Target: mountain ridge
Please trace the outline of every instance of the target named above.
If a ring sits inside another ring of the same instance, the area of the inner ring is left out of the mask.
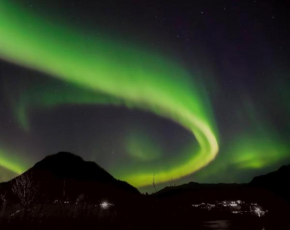
[[[257,189],[261,190],[262,189],[288,201],[290,201],[290,179],[289,181],[290,175],[290,165],[284,165],[275,171],[262,175],[254,177],[249,183],[237,184],[239,183],[225,183],[209,184],[194,182],[189,182],[189,183],[176,186],[167,186],[152,195],[159,197],[164,197],[175,196],[183,194],[192,192],[205,191],[217,191],[219,192],[224,190],[228,192],[228,190],[234,191],[251,189],[253,190]]]
[[[115,178],[100,166],[94,162],[84,160],[80,156],[67,152],[60,152],[55,154],[49,155],[22,174],[7,182],[0,183],[0,193],[5,190],[10,199],[15,199],[15,196],[12,191],[13,186],[15,186],[17,180],[28,179],[33,185],[33,186],[38,188],[38,195],[42,197],[38,199],[45,199],[50,202],[59,199],[75,201],[82,193],[89,200],[94,201],[109,198],[116,201],[121,201],[126,198],[132,196],[140,196],[139,190],[126,182]]]
[[[60,152],[47,156],[25,172],[22,175],[32,175],[36,181],[45,181],[43,187],[48,191],[53,191],[54,196],[59,197],[62,193],[65,186],[68,191],[67,194],[69,197],[70,192],[73,193],[72,197],[76,198],[77,193],[88,193],[91,197],[95,194],[89,191],[92,186],[94,192],[98,190],[101,195],[108,193],[112,196],[117,192],[140,195],[139,190],[126,182],[117,179],[96,163],[91,161],[86,161],[79,156],[68,152]],[[150,195],[155,197],[172,196],[186,192],[202,190],[229,190],[249,188],[257,188],[267,190],[278,196],[290,201],[290,190],[288,184],[290,176],[290,165],[284,165],[277,170],[264,175],[256,176],[248,183],[241,184],[235,183],[228,184],[228,183],[207,184],[195,182],[189,182],[189,183],[176,186],[168,186]],[[0,183],[0,191],[9,189],[21,175],[17,177],[7,182]],[[54,189],[51,187],[57,187]]]

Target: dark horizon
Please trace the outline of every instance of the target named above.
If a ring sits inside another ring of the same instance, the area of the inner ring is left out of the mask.
[[[134,229],[142,223],[141,229],[151,229],[184,227],[190,224],[196,229],[231,229],[236,230],[245,229],[258,230],[265,229],[270,230],[280,228],[288,229],[290,192],[289,187],[290,165],[282,167],[278,170],[267,175],[256,177],[248,184],[203,184],[191,183],[178,186],[172,185],[153,194],[141,194],[137,189],[125,182],[116,179],[94,162],[85,161],[80,157],[74,154],[66,152],[59,153],[47,156],[23,174],[6,183],[0,183],[0,226],[9,229],[19,228],[21,226],[25,226],[30,229],[49,229],[53,226],[57,229],[67,228],[72,229],[91,229],[92,227],[107,228],[125,227],[129,229]]]
[[[53,168],[49,168],[56,164],[55,166],[59,167],[60,173],[66,173],[67,164],[70,169],[70,165],[75,163],[72,162],[75,160],[82,162],[85,164],[89,164],[94,167],[98,168],[110,177],[114,178],[109,171],[104,168],[96,162],[91,161],[87,161],[80,156],[76,154],[68,152],[63,151],[52,154],[46,156],[22,174],[18,175],[14,178],[8,181],[2,182],[2,184],[10,183],[19,177],[21,177],[26,174],[38,167],[48,167],[47,170],[54,170]],[[212,186],[221,186],[226,185],[240,186],[253,184],[255,185],[257,183],[256,180],[260,180],[260,178],[266,178],[273,174],[274,174],[286,168],[290,170],[290,164],[285,164],[275,170],[268,173],[254,176],[251,180],[245,183],[221,183],[223,182],[215,183],[201,183],[194,181],[190,181],[184,184],[177,184],[173,181],[169,181],[168,184],[164,184],[164,187],[161,187],[161,185],[156,185],[154,179],[154,175],[152,175],[152,181],[151,188],[148,192],[148,187],[140,188],[135,188],[142,194],[159,194],[160,192],[172,189],[186,188],[188,186],[188,188],[197,188],[202,187],[207,188],[207,185]],[[81,180],[88,180],[84,178],[87,177],[85,172],[84,176],[82,170],[86,170],[86,168],[77,168],[77,170],[70,172],[74,174],[68,177],[73,177],[77,178]],[[96,171],[96,175],[92,174],[92,178],[95,176],[100,176],[100,171]],[[51,165],[44,166],[50,161],[51,161]],[[118,177],[114,179],[120,180]],[[71,163],[70,159],[73,160]],[[79,178],[80,174],[82,176]],[[58,164],[64,165],[62,166]],[[129,184],[128,182],[124,181]]]

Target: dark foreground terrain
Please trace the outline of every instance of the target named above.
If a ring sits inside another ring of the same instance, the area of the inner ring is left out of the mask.
[[[247,229],[253,230],[290,229],[290,208],[289,201],[290,196],[289,186],[290,166],[285,166],[277,171],[264,176],[256,177],[248,184],[241,185],[235,184],[205,184],[191,183],[179,186],[167,187],[153,195],[143,195],[135,188],[127,183],[116,179],[95,163],[85,161],[81,158],[70,153],[62,152],[45,158],[23,174],[8,182],[0,184],[0,229],[114,229],[118,228],[125,229]]]

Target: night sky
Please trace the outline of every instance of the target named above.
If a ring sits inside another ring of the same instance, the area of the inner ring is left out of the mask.
[[[289,2],[280,0],[232,1],[227,0],[165,1],[134,0],[129,1],[57,0],[1,0],[0,5],[0,182],[8,180],[29,168],[47,155],[62,151],[69,151],[95,162],[119,179],[125,180],[144,191],[151,191],[153,178],[159,190],[165,185],[186,183],[192,181],[207,183],[248,183],[254,176],[269,172],[290,163],[290,45]]]

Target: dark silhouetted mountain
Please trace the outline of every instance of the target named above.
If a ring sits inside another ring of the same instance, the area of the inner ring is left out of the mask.
[[[180,194],[184,192],[201,190],[220,189],[226,189],[239,188],[243,186],[240,184],[225,184],[221,183],[217,184],[205,184],[194,182],[188,182],[190,183],[180,185],[178,186],[172,186],[166,187],[155,193],[154,195],[160,197],[170,196]]]
[[[155,197],[160,198],[165,204],[167,203],[178,206],[185,206],[189,203],[212,202],[219,200],[244,200],[250,202],[257,202],[264,205],[270,209],[275,210],[280,215],[284,215],[283,210],[289,210],[289,203],[284,200],[290,201],[290,188],[289,184],[290,172],[290,166],[283,166],[277,171],[261,176],[255,177],[250,183],[244,184],[203,184],[192,182],[178,186],[174,186],[166,187],[152,195]]]
[[[251,188],[263,189],[271,192],[285,199],[290,200],[290,165],[286,166],[283,166],[278,170],[265,175],[255,177],[250,183],[246,184],[225,184],[221,183],[217,184],[203,184],[195,182],[191,182],[186,184],[184,184],[177,186],[172,186],[166,187],[155,193],[154,196],[161,197],[173,196],[175,195],[182,194],[194,191],[209,191],[207,190],[216,191],[224,191],[222,190],[230,191],[241,190]]]
[[[118,228],[121,222],[126,227],[130,222],[135,230],[141,224],[144,229],[152,228],[158,222],[158,228],[164,228],[164,222],[170,226],[177,223],[186,226],[192,224],[193,217],[197,220],[205,220],[219,218],[229,218],[229,214],[213,212],[199,212],[192,208],[192,204],[211,203],[224,200],[242,200],[248,203],[257,203],[270,212],[275,228],[277,223],[281,219],[285,220],[288,224],[290,209],[290,204],[284,200],[289,198],[289,178],[290,166],[285,166],[274,172],[254,178],[249,184],[204,184],[192,182],[178,186],[166,187],[154,194],[142,196],[137,189],[125,182],[116,179],[102,168],[93,162],[84,161],[81,157],[65,152],[61,152],[46,157],[23,174],[7,182],[0,184],[0,195],[5,194],[10,208],[16,211],[25,206],[21,203],[21,198],[13,193],[12,189],[22,177],[29,178],[36,192],[33,201],[33,209],[28,208],[27,214],[33,216],[41,210],[47,216],[53,217],[61,215],[65,222],[76,221],[82,225],[87,222],[86,216],[90,210],[92,214],[90,221],[97,224],[106,223],[98,220],[114,217]],[[113,208],[105,211],[101,205],[103,200],[113,204]],[[49,223],[51,219],[47,218],[45,224]],[[67,209],[71,211],[66,213]],[[36,210],[35,212],[29,210]]]
[[[282,166],[279,170],[269,173],[265,175],[255,177],[249,184],[250,186],[260,188],[266,189],[283,198],[289,201],[290,201],[290,165],[286,166]]]
[[[39,188],[40,199],[50,202],[56,199],[70,200],[74,201],[81,195],[90,201],[98,201],[105,199],[123,203],[125,206],[128,198],[131,202],[134,197],[140,198],[140,192],[128,183],[116,179],[102,168],[93,162],[85,161],[80,157],[71,153],[62,152],[45,157],[42,161],[37,163],[22,175],[32,177],[33,184]],[[267,201],[269,194],[274,193],[276,196],[281,197],[289,201],[289,196],[290,192],[289,187],[290,166],[282,166],[279,170],[263,176],[256,177],[248,184],[203,184],[192,182],[178,186],[174,186],[166,187],[151,196],[156,198],[175,199],[177,203],[184,201],[184,203],[220,199],[244,199],[253,200],[258,198],[262,201]],[[12,187],[18,178],[17,176],[13,180],[0,184],[0,193],[7,191],[13,198]]]
[[[38,170],[46,170],[50,172],[54,175],[59,178],[72,178],[80,180],[88,181],[109,182],[116,182],[116,179],[102,168],[94,162],[85,161],[79,156],[66,152],[59,152],[59,153],[45,157],[43,160],[35,164],[29,171]]]
[[[166,187],[152,195],[156,197],[167,200],[174,200],[178,203],[182,204],[183,203],[185,204],[189,202],[195,203],[198,202],[210,201],[230,199],[242,199],[245,187],[247,187],[243,184],[222,184],[224,183],[216,184],[205,184],[194,182],[189,182],[191,183],[183,184],[178,186],[174,186]]]
[[[65,152],[60,152],[46,157],[20,176],[0,185],[1,190],[7,190],[9,195],[13,197],[12,188],[18,178],[22,176],[31,178],[32,183],[38,188],[39,199],[50,202],[58,199],[74,201],[80,196],[85,197],[86,200],[95,201],[99,201],[103,199],[110,200],[116,202],[122,202],[128,198],[140,196],[140,193],[137,189],[126,182],[115,179],[115,178],[94,162],[85,161],[80,157],[71,153]]]

